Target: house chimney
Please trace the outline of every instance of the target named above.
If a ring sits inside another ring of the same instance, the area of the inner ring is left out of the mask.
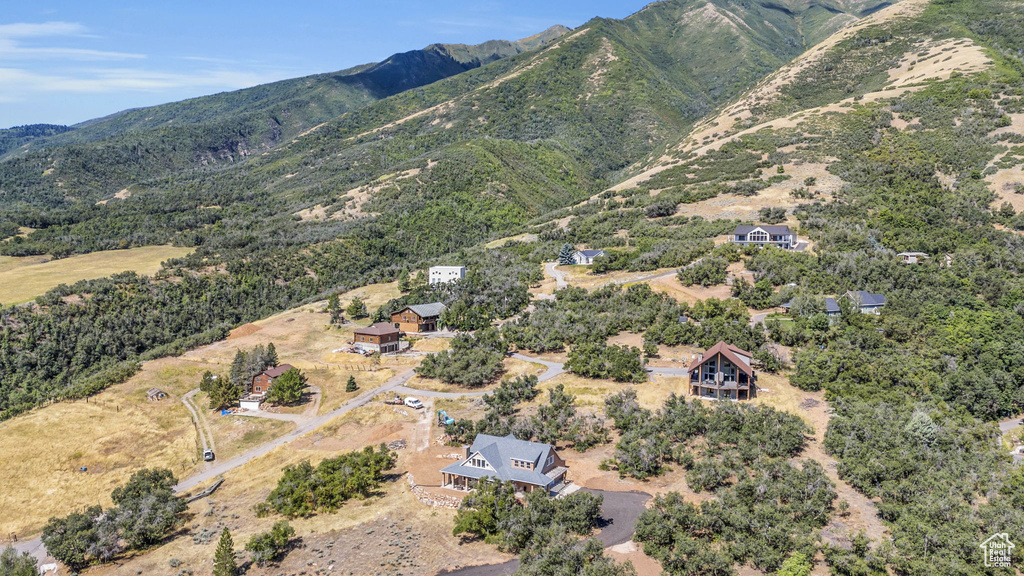
[[[469,459],[471,446],[469,445],[464,445],[462,446],[463,450],[463,456],[462,456],[464,460],[468,460]]]

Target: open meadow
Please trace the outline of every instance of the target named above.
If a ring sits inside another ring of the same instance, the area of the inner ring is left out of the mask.
[[[61,284],[73,284],[79,281],[101,278],[125,271],[133,271],[143,275],[151,275],[160,270],[163,261],[188,255],[194,249],[172,246],[148,246],[138,248],[97,252],[54,260],[44,256],[14,257],[0,255],[0,304],[10,305],[29,301]]]

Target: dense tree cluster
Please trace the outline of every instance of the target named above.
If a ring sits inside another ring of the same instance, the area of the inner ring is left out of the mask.
[[[581,452],[609,441],[608,431],[602,419],[589,414],[577,413],[575,397],[565,391],[564,386],[560,384],[548,390],[548,402],[540,405],[535,414],[525,417],[520,414],[520,405],[531,401],[538,396],[537,376],[521,376],[514,379],[507,379],[492,393],[483,397],[488,408],[483,417],[475,422],[468,419],[460,419],[448,427],[446,431],[454,443],[464,444],[471,442],[477,434],[504,436],[511,434],[522,440],[535,440],[547,443],[570,442],[576,450]]]
[[[610,379],[619,382],[629,382],[636,383],[648,381],[648,377],[640,350],[636,347],[613,345],[608,345],[601,343],[583,343],[572,348],[569,352],[565,367],[569,371],[575,374],[589,378]]]
[[[451,341],[451,349],[428,355],[416,369],[416,373],[426,377],[436,378],[446,383],[472,387],[484,385],[494,381],[504,370],[503,360],[507,352],[507,346],[496,328],[488,328],[472,334],[460,334]]]
[[[482,482],[477,489],[465,498],[455,518],[453,534],[481,538],[507,552],[520,554],[521,565],[516,574],[520,576],[550,574],[589,574],[605,576],[630,576],[635,574],[630,564],[618,565],[610,559],[603,556],[603,546],[595,540],[581,541],[580,537],[588,537],[598,525],[601,515],[602,497],[579,491],[563,498],[550,498],[544,491],[536,490],[527,494],[525,506],[516,498],[514,486],[509,482]]]
[[[385,474],[394,467],[398,457],[383,444],[378,447],[368,446],[361,450],[322,460],[315,468],[307,461],[285,467],[281,478],[266,500],[256,505],[255,510],[260,517],[274,512],[289,517],[304,517],[320,512],[333,512],[349,499],[371,497],[385,480]]]
[[[642,544],[645,553],[659,560],[669,575],[710,574],[734,574],[734,565],[748,563],[763,571],[769,572],[780,568],[785,560],[795,552],[811,558],[816,552],[816,530],[827,523],[836,494],[832,484],[817,461],[805,460],[799,468],[781,459],[769,459],[759,463],[751,473],[741,473],[735,484],[716,492],[717,499],[697,505],[687,502],[677,491],[655,498],[653,506],[641,514],[636,527],[635,540]]]
[[[75,570],[79,570],[93,563],[110,561],[126,551],[144,549],[156,544],[183,522],[182,514],[187,508],[184,500],[173,492],[173,486],[178,482],[168,469],[145,469],[133,474],[128,483],[115,489],[111,495],[114,506],[106,509],[96,505],[61,517],[51,518],[43,529],[42,539],[48,552],[59,561]]]
[[[690,483],[712,488],[724,482],[709,482],[709,478],[725,479],[736,466],[748,465],[762,458],[781,458],[795,455],[804,447],[807,427],[800,418],[764,405],[721,403],[710,409],[700,402],[686,402],[686,397],[671,395],[660,410],[654,412],[639,406],[635,389],[628,389],[606,398],[606,412],[621,433],[621,438],[616,447],[614,463],[620,474],[643,479],[663,473],[667,464],[674,462],[690,468]],[[694,452],[709,457],[694,467]]]

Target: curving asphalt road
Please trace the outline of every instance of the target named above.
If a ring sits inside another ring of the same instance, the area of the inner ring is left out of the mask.
[[[627,542],[632,539],[638,517],[646,508],[646,504],[651,498],[650,494],[636,491],[620,492],[589,489],[584,488],[580,491],[603,496],[602,513],[602,528],[595,538],[607,548]],[[452,571],[442,570],[437,576],[507,576],[518,570],[520,562],[517,558],[503,563],[468,567]]]

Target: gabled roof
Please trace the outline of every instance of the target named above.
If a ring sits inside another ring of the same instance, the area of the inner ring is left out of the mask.
[[[930,256],[926,253],[920,252],[902,252],[897,254],[897,256],[911,256],[922,257],[922,256],[926,257]]]
[[[442,472],[473,478],[491,477],[506,481],[516,481],[545,487],[550,485],[554,480],[540,471],[553,451],[553,445],[521,440],[510,434],[502,437],[478,434],[470,450],[471,455],[480,454],[494,470],[466,465],[468,460],[462,460],[445,467]],[[534,469],[516,468],[511,467],[511,459],[534,463]]]
[[[762,230],[770,234],[777,235],[787,235],[792,234],[791,229],[787,226],[755,225],[751,226],[747,225],[736,226],[733,235],[744,235],[758,229]]]
[[[603,250],[578,250],[577,253],[589,258],[601,256],[607,253]]]
[[[406,306],[406,308],[417,314],[419,316],[423,318],[440,316],[440,315],[446,307],[443,303],[437,302],[432,303]]]
[[[886,304],[887,300],[886,295],[872,293],[863,290],[859,291],[848,291],[845,296],[849,298],[861,306],[882,306]]]
[[[688,368],[692,371],[697,368],[717,355],[721,354],[739,369],[749,376],[753,376],[753,371],[749,364],[752,354],[730,344],[720,341],[708,350],[699,358],[693,361]]]
[[[293,368],[293,366],[289,364],[283,364],[273,368],[267,369],[262,373],[266,375],[271,378],[275,378],[280,376],[289,370]]]
[[[382,336],[387,335],[398,334],[401,332],[391,324],[384,322],[378,322],[366,328],[359,328],[354,331],[355,334],[375,336]]]

